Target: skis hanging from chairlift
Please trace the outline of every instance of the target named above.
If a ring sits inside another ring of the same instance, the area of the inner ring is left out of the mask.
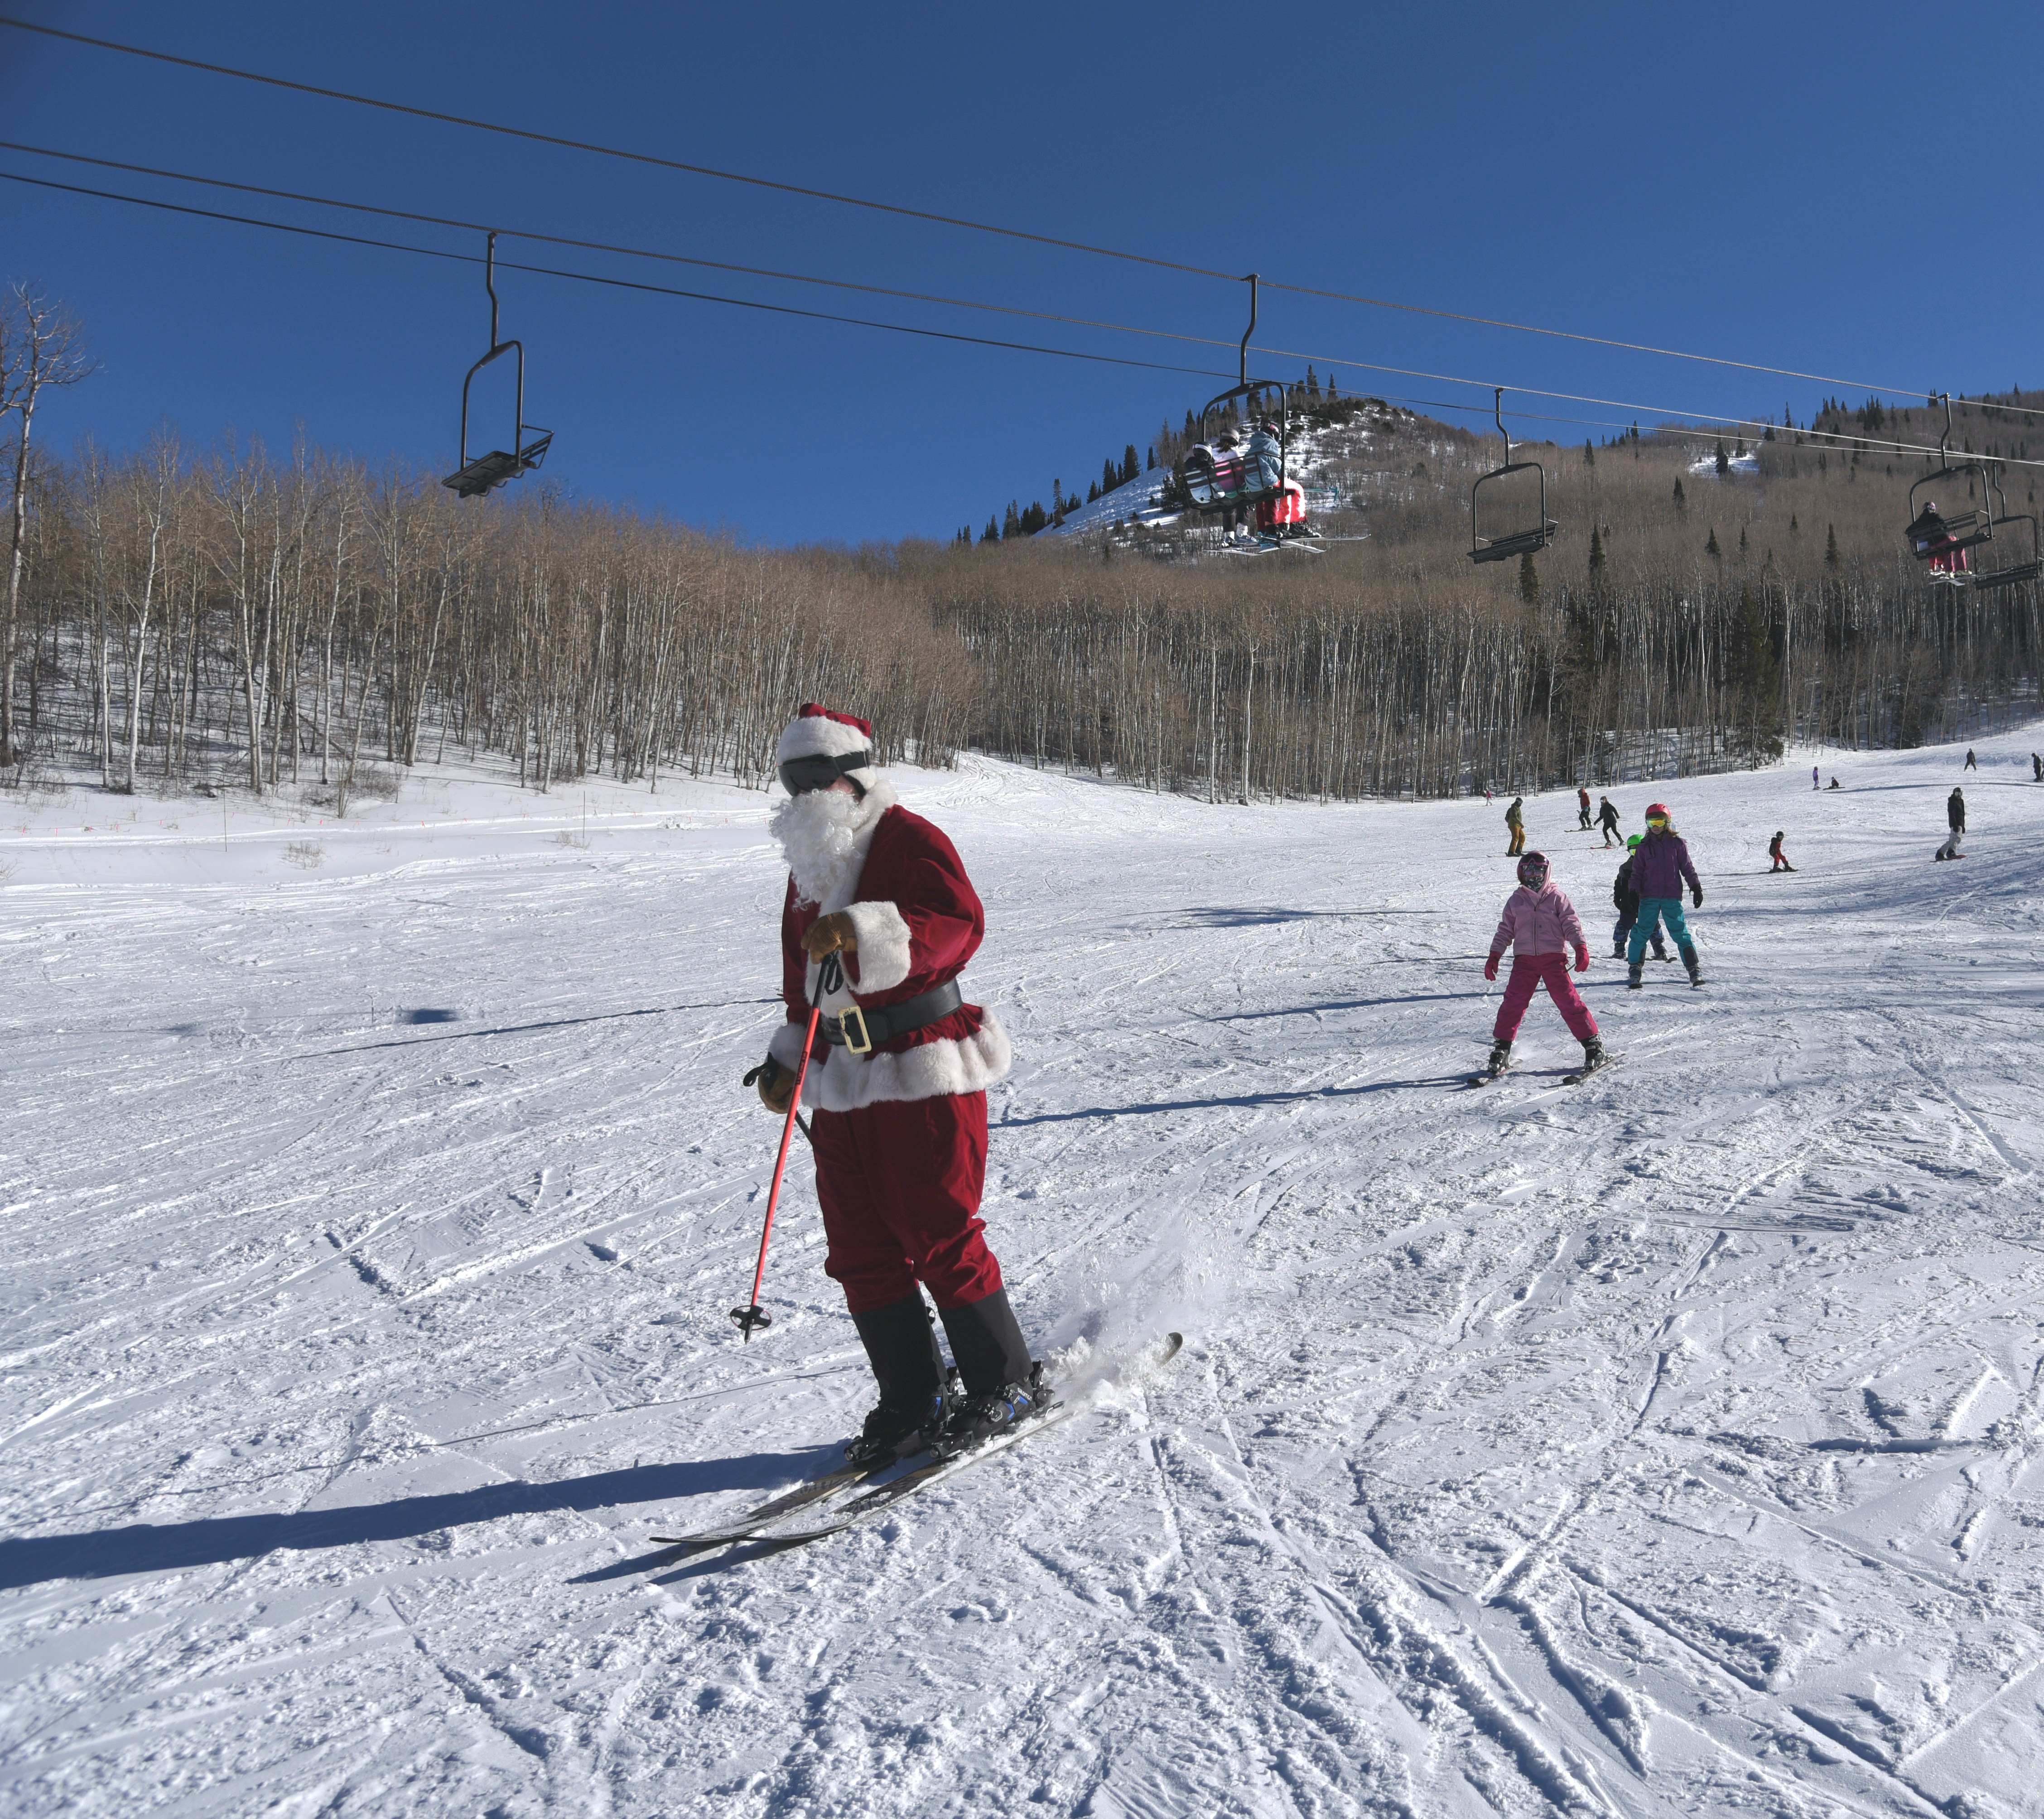
[[[1905,532],[1913,556],[1927,565],[1927,578],[1932,583],[1964,588],[1974,581],[1970,549],[1992,542],[1996,520],[1988,502],[1988,473],[1985,462],[1973,456],[1954,462],[1948,448],[1952,433],[1952,408],[1949,394],[1939,393],[1945,413],[1945,424],[1939,443],[1939,466],[1911,485],[1909,494],[1911,519]],[[1968,498],[1978,502],[1963,512],[1941,512],[1934,493],[1956,485],[1961,478],[1966,482]]]
[[[468,369],[462,390],[459,436],[459,466],[441,482],[463,498],[484,496],[494,487],[540,467],[551,444],[552,431],[526,424],[523,419],[524,359],[521,341],[499,339],[499,303],[494,284],[494,255],[497,231],[488,233],[486,256],[486,288],[490,298],[490,343],[488,351]],[[467,449],[470,393],[473,378],[481,369],[508,351],[516,355],[514,430],[509,450],[496,449],[470,459]],[[533,432],[533,439],[525,440],[528,431]]]
[[[1303,485],[1289,474],[1289,425],[1288,385],[1273,378],[1249,378],[1246,356],[1258,319],[1258,274],[1251,273],[1245,279],[1250,288],[1250,318],[1239,345],[1237,385],[1210,399],[1199,413],[1198,427],[1204,439],[1210,417],[1225,407],[1231,424],[1235,400],[1243,401],[1249,426],[1243,447],[1203,439],[1189,449],[1178,466],[1177,477],[1195,512],[1204,518],[1223,515],[1228,528],[1224,553],[1264,555],[1289,548],[1322,553],[1312,547]],[[1254,528],[1248,543],[1235,543],[1234,525],[1238,515],[1251,520]],[[1265,415],[1266,394],[1276,394],[1276,418]]]
[[[1546,516],[1545,467],[1538,461],[1512,461],[1511,438],[1501,420],[1502,387],[1494,387],[1494,417],[1504,445],[1504,465],[1479,476],[1472,485],[1470,503],[1472,535],[1471,560],[1479,563],[1514,559],[1537,552],[1551,543],[1558,531],[1558,524]],[[1539,476],[1537,516],[1534,523],[1487,538],[1482,532],[1481,489],[1512,474],[1531,470]]]

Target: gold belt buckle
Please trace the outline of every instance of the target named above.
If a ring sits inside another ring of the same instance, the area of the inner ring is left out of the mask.
[[[862,1056],[871,1053],[874,1046],[862,1008],[855,1004],[846,1008],[840,1015],[838,1020],[844,1040],[843,1045],[850,1053]],[[854,1034],[854,1019],[856,1019],[857,1034]]]

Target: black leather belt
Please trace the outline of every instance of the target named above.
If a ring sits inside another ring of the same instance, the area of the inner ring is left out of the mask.
[[[826,1016],[820,1020],[825,1041],[862,1056],[897,1037],[933,1023],[959,1008],[963,1002],[961,988],[955,980],[912,998],[884,1007],[866,1010],[854,1004],[838,1016]]]

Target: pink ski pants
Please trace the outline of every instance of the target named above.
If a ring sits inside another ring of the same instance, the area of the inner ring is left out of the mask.
[[[1543,982],[1572,1033],[1585,1042],[1598,1034],[1596,1023],[1569,977],[1570,957],[1565,954],[1514,957],[1493,1031],[1493,1040],[1508,1043],[1514,1039],[1537,986]]]

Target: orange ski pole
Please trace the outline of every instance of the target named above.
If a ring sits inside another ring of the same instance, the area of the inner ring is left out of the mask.
[[[770,1326],[770,1316],[759,1302],[767,1250],[793,1132],[797,1126],[803,1088],[821,1012],[820,1003],[813,1008],[805,1033],[801,1059],[790,1099],[772,1180],[749,1306],[730,1311],[729,1318],[739,1326],[747,1344],[753,1330]]]

